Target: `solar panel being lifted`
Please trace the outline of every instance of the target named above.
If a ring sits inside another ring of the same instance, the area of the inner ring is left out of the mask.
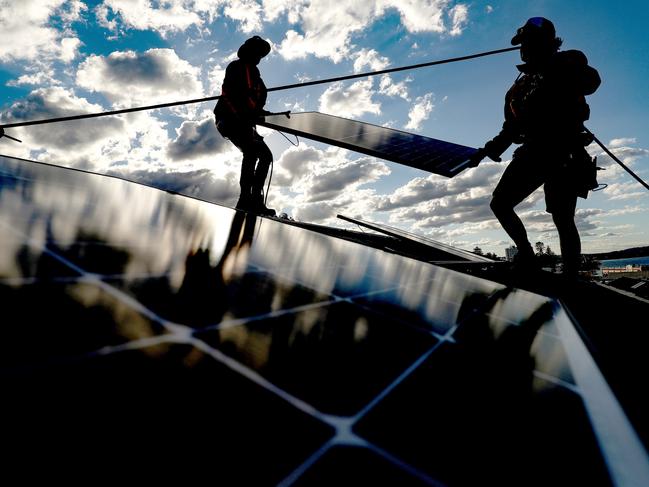
[[[282,114],[268,115],[259,125],[348,149],[437,174],[448,177],[453,177],[467,167],[469,158],[477,149],[397,130],[317,112],[305,112],[303,113],[292,113],[289,118]]]

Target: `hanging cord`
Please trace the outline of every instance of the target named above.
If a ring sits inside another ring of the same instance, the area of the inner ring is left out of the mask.
[[[616,162],[626,171],[649,191],[649,185],[630,169],[605,146],[587,127],[586,132],[592,136],[594,141],[604,150],[604,152]]]
[[[296,147],[300,146],[299,145],[299,137],[296,135],[295,134],[296,139],[296,143],[292,143],[294,142],[288,138],[284,133],[278,130],[276,131],[283,136],[290,144]]]
[[[488,51],[471,55],[394,68],[339,77],[268,88],[267,92],[285,90],[295,88],[335,82],[396,72],[461,61],[498,54],[515,50],[519,50],[519,47],[512,47],[503,49]],[[177,106],[204,102],[218,100],[221,96],[212,96],[203,98],[186,100],[139,107],[135,107],[124,109],[107,111],[98,113],[85,114],[47,119],[28,121],[5,124],[0,125],[0,128],[24,127],[34,125],[77,120],[130,113],[139,111],[152,110]]]

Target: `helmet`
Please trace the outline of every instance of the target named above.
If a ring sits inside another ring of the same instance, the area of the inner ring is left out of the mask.
[[[524,26],[520,27],[517,31],[516,35],[512,38],[511,43],[513,45],[517,45],[527,41],[533,41],[550,42],[554,40],[556,36],[556,32],[553,23],[548,19],[541,17],[534,17],[529,19],[528,19]]]
[[[253,36],[253,37],[245,41],[243,45],[239,48],[237,55],[240,59],[261,58],[265,56],[270,52],[271,48],[270,44],[265,40],[258,36]]]

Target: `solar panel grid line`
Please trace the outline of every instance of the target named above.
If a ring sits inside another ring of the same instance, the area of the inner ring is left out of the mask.
[[[79,276],[61,276],[59,277],[53,277],[49,278],[39,277],[12,277],[0,278],[0,285],[16,286],[20,286],[32,284],[41,282],[54,283],[69,283],[78,281]]]
[[[581,396],[581,391],[578,386],[575,385],[561,379],[537,370],[534,370],[533,373],[534,376],[547,382],[554,384],[558,386],[569,390]]]
[[[400,385],[436,351],[447,340],[440,340],[425,352],[412,364],[407,368],[394,380],[363,408],[353,416],[355,422],[360,421],[365,416]],[[448,335],[451,336],[452,332]]]
[[[131,341],[123,345],[99,350],[94,353],[103,355],[148,347],[164,343],[179,343],[190,344],[206,353],[219,362],[265,389],[283,399],[296,408],[328,424],[334,425],[327,419],[327,415],[320,413],[316,408],[278,387],[264,378],[258,373],[210,346],[205,342],[191,336],[194,330],[188,327],[169,322],[126,294],[101,280],[97,275],[87,272],[67,259],[44,247],[43,251],[55,256],[63,263],[81,274],[81,278],[89,282],[101,284],[103,288],[130,307],[150,318],[157,321],[173,332],[168,335],[146,339]],[[393,390],[398,384],[394,384],[372,401],[373,406],[377,404]],[[422,362],[421,357],[414,363],[418,366]],[[411,366],[406,370],[413,370],[417,367]]]
[[[448,487],[443,483],[430,477],[419,470],[406,463],[403,462],[387,451],[374,444],[371,444],[367,447],[384,458],[390,461],[394,464],[400,467],[415,477],[433,487]]]
[[[335,299],[298,306],[293,308],[288,308],[276,310],[273,310],[267,313],[248,317],[226,320],[212,325],[208,325],[201,328],[201,332],[206,331],[221,330],[228,329],[253,323],[257,321],[284,316],[310,310],[326,307],[339,302],[348,301],[344,298],[335,298]]]
[[[326,442],[293,471],[275,486],[278,487],[290,487],[312,467],[313,467],[315,463],[327,453],[335,443],[332,439]]]
[[[255,371],[228,356],[222,352],[210,346],[202,340],[194,339],[193,345],[208,354],[213,358],[270,392],[283,399],[297,409],[329,425],[338,432],[337,421],[329,415],[323,413],[313,406],[278,387]],[[313,465],[335,442],[329,441],[313,455],[314,459],[303,471],[298,467],[299,475],[295,477],[289,475],[291,482],[287,484],[282,483],[278,485],[291,485]],[[392,391],[402,380],[397,379],[398,383],[388,386],[389,391],[383,393],[372,401],[372,407],[376,405]],[[420,356],[408,370],[413,370],[423,362]],[[409,465],[409,471],[419,472],[420,476],[429,477],[425,474]],[[351,418],[353,423],[357,422],[363,415],[357,414]],[[357,435],[351,432],[351,428],[345,428],[345,434],[350,433],[355,436]],[[373,444],[362,438],[363,443],[373,446]],[[367,407],[362,410],[366,412],[372,409]],[[428,351],[424,355],[428,357],[432,351]],[[399,461],[399,465],[408,465],[403,462]]]
[[[564,309],[561,319],[557,319],[557,325],[563,340],[571,346],[573,353],[568,355],[568,359],[587,411],[601,450],[615,485],[649,485],[649,460],[646,449],[610,387]]]

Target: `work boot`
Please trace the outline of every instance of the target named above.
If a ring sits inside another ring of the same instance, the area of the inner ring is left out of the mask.
[[[263,191],[258,193],[254,193],[252,199],[253,200],[251,210],[256,213],[263,216],[275,216],[277,212],[273,209],[269,208],[265,205],[263,195]]]
[[[524,248],[519,249],[518,253],[514,256],[513,263],[513,268],[515,272],[524,273],[531,272],[535,272],[540,270],[540,265],[536,256],[531,248]]]
[[[244,211],[253,211],[254,209],[253,199],[251,194],[242,192],[234,208]]]

